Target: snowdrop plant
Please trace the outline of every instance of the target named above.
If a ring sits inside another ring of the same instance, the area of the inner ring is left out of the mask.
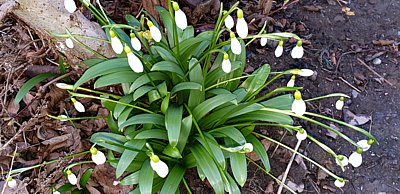
[[[78,181],[76,176],[71,170],[67,170],[66,172],[67,178],[70,184],[75,185],[76,185]]]
[[[258,35],[249,35],[246,20],[243,12],[236,3],[228,10],[221,9],[214,29],[196,34],[193,26],[187,25],[186,17],[177,3],[168,0],[168,9],[157,7],[163,24],[159,24],[148,14],[141,15],[139,20],[130,15],[126,15],[128,25],[111,23],[109,18],[90,4],[84,4],[96,17],[109,36],[113,50],[118,54],[118,58],[106,59],[91,59],[84,61],[90,68],[72,85],[56,85],[61,88],[67,89],[76,109],[83,112],[85,107],[74,98],[89,98],[99,100],[110,112],[107,118],[109,132],[98,132],[92,135],[91,142],[107,150],[107,160],[102,152],[93,147],[90,151],[94,163],[101,164],[108,162],[116,169],[115,177],[120,185],[137,185],[133,192],[143,193],[160,192],[161,194],[176,193],[183,182],[190,194],[190,189],[184,177],[188,169],[196,168],[201,180],[207,179],[216,193],[240,193],[239,186],[243,186],[247,179],[247,161],[255,162],[245,155],[252,152],[259,156],[261,165],[255,163],[267,173],[271,169],[267,153],[259,138],[267,139],[284,147],[303,157],[322,169],[341,183],[336,186],[344,186],[344,180],[313,160],[283,144],[257,132],[255,126],[280,127],[297,132],[295,136],[300,141],[311,140],[335,158],[342,167],[347,163],[357,165],[360,161],[363,143],[358,144],[339,131],[321,122],[323,120],[337,123],[354,130],[371,139],[370,144],[377,142],[373,136],[361,128],[318,114],[307,112],[306,102],[333,97],[349,97],[339,93],[303,100],[300,87],[295,87],[294,76],[313,76],[314,71],[307,69],[290,69],[282,72],[272,73],[270,65],[264,64],[249,75],[244,74],[246,63],[246,45],[258,38],[265,45],[267,40],[280,41],[275,51],[276,58],[283,55],[283,41],[293,37],[298,42],[291,54],[298,59],[304,54],[300,37],[291,33],[265,33],[265,25]],[[357,155],[351,155],[348,160],[345,156],[337,154],[330,148],[308,134],[301,126],[295,125],[294,119],[302,119],[334,132],[357,148]],[[95,78],[94,87],[99,88],[120,85],[124,91],[115,95],[81,87],[85,83]],[[270,84],[285,75],[293,76],[293,82],[281,87]],[[77,183],[76,176],[68,169],[68,180],[73,184]],[[235,25],[231,14],[237,14],[236,31],[238,38],[232,30]],[[132,32],[129,36],[124,31]],[[263,90],[266,94],[260,95]]]
[[[17,183],[15,179],[14,179],[10,176],[7,180],[7,186],[11,188],[16,188],[17,187]]]

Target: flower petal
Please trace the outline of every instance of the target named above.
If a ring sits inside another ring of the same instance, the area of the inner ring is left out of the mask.
[[[105,163],[106,162],[106,158],[103,152],[99,151],[98,150],[96,154],[92,154],[91,159],[92,157],[92,161],[97,165],[100,165]]]
[[[69,13],[73,13],[75,12],[77,8],[75,3],[74,0],[64,0],[64,5],[66,9]]]
[[[314,71],[309,69],[301,69],[298,73],[298,75],[305,77],[308,77],[313,75],[314,73]]]
[[[139,73],[143,72],[143,67],[142,63],[138,57],[134,54],[132,52],[128,52],[130,53],[127,53],[128,61],[129,65],[134,72]]]
[[[75,108],[78,112],[85,112],[85,108],[81,102],[77,101],[73,103]]]
[[[302,99],[298,100],[295,99],[292,104],[292,112],[293,112],[298,115],[302,116],[306,111],[306,105],[304,101]]]
[[[356,152],[354,152],[350,155],[349,159],[349,163],[354,167],[359,167],[362,163],[362,155]]]
[[[290,79],[287,84],[287,87],[294,87],[295,83],[295,80],[294,79]]]
[[[175,20],[177,27],[178,27],[183,30],[186,29],[187,25],[187,18],[184,12],[180,9],[176,11],[175,12]]]
[[[116,54],[121,54],[123,51],[123,46],[121,41],[116,35],[115,37],[111,37],[111,44],[112,48]]]
[[[162,38],[162,36],[160,30],[154,25],[150,27],[150,33],[152,37],[156,42],[160,42]]]
[[[238,18],[237,20],[236,31],[239,36],[239,37],[244,38],[246,38],[248,34],[248,27],[247,23],[244,18]]]
[[[265,46],[267,44],[268,40],[268,38],[262,37],[260,40],[260,42],[261,46]]]
[[[229,14],[224,21],[225,27],[229,29],[232,29],[234,26],[234,20],[233,19]]]
[[[276,48],[275,52],[275,56],[278,57],[282,56],[283,52],[283,46],[278,45]]]
[[[306,129],[305,131],[304,129],[302,134],[299,130],[296,134],[296,138],[299,140],[297,141],[302,141],[306,139],[307,139],[307,134]]]
[[[74,48],[74,44],[72,39],[71,38],[67,38],[65,41],[67,47],[71,49]]]
[[[150,159],[150,164],[152,168],[157,174],[159,176],[162,178],[164,178],[168,175],[169,171],[169,169],[166,163],[160,160],[158,162],[154,162],[151,160]]]
[[[239,55],[241,54],[241,45],[239,41],[238,41],[236,37],[232,38],[231,39],[231,49],[234,54]]]
[[[75,185],[77,184],[77,179],[76,175],[72,173],[73,174],[67,175],[67,178],[70,183],[70,184]]]
[[[343,187],[345,185],[345,181],[341,181],[337,179],[336,181],[335,179],[334,185],[339,188]]]
[[[296,46],[292,49],[291,54],[292,58],[294,59],[298,59],[302,58],[304,54],[304,50],[302,46]]]
[[[17,183],[15,179],[10,179],[12,180],[8,180],[7,183],[8,187],[12,188],[16,188],[17,187]]]
[[[231,69],[231,63],[229,59],[226,60],[224,59],[221,66],[222,66],[222,70],[226,73],[230,73]]]
[[[340,162],[343,166],[347,166],[349,163],[349,161],[347,157],[343,155],[339,155],[343,157],[344,158],[340,161],[336,158],[335,160],[337,165],[341,166],[340,165]]]
[[[133,49],[137,50],[135,51],[140,51],[141,49],[141,44],[140,40],[136,37],[132,38],[131,37],[131,42]]]
[[[370,149],[371,145],[369,143],[368,145],[368,140],[361,140],[357,142],[357,145],[361,147],[363,150],[364,151],[368,151]]]
[[[339,99],[339,100],[336,101],[335,106],[337,110],[342,110],[344,105],[344,101],[343,101]]]

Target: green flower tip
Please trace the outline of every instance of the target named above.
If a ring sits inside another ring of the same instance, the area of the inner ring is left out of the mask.
[[[135,38],[137,36],[132,32],[131,31],[130,36],[131,38]]]
[[[127,45],[125,43],[124,50],[127,54],[128,53],[132,52],[131,48]]]
[[[302,41],[300,40],[297,41],[297,46],[300,47],[302,46]]]
[[[66,173],[67,175],[71,175],[72,173],[71,169],[70,171],[69,169]]]
[[[295,80],[295,75],[292,75],[291,80]]]
[[[240,9],[238,9],[237,12],[237,17],[239,18],[243,18],[243,11]]]
[[[223,11],[223,15],[227,15],[228,12],[225,10]]]
[[[12,181],[14,179],[10,176],[8,179],[8,181]]]
[[[345,158],[344,157],[343,155],[339,155],[338,157],[337,155],[337,159],[340,161],[341,161]]]
[[[148,19],[147,24],[149,28],[153,26],[153,23],[149,20]]]
[[[109,33],[111,37],[112,38],[116,37],[116,35],[114,31],[112,30],[110,30]]]
[[[280,43],[277,45],[282,46],[283,46],[283,41],[282,40],[278,42]]]
[[[299,129],[300,134],[304,134],[305,130],[302,128]],[[301,93],[300,95],[300,100],[301,98]]]
[[[96,155],[98,150],[96,149],[98,148],[93,147],[91,148],[90,149],[90,153],[94,155]]]
[[[340,97],[339,101],[340,99],[340,101],[344,101],[344,97],[342,97],[344,96]]]
[[[174,10],[177,11],[180,9],[178,3],[173,1],[172,4]]]
[[[71,100],[74,104],[75,103],[78,101],[74,98],[71,98]]]
[[[362,148],[357,148],[356,152],[359,154],[362,154],[363,150]]]
[[[370,139],[369,139],[367,143],[369,144],[367,145],[372,145],[375,141],[376,140]]]
[[[225,59],[223,60],[228,60],[229,59],[229,55],[225,53],[223,58]]]
[[[159,162],[160,159],[159,158],[157,155],[152,154],[150,157],[151,160],[155,163]]]
[[[301,100],[302,98],[300,91],[296,90],[296,92],[294,94],[294,98],[297,100]]]
[[[234,32],[230,32],[230,38],[235,38],[235,36]]]

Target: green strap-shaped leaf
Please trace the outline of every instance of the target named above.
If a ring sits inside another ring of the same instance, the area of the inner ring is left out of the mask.
[[[178,148],[182,153],[186,145],[188,138],[190,134],[193,122],[192,117],[192,115],[189,115],[182,120],[181,129],[178,142],[177,148]]]
[[[220,137],[218,136],[227,137],[236,142],[237,144],[242,145],[246,143],[246,140],[242,133],[237,129],[233,127],[228,127],[230,128],[225,128],[221,130],[217,130],[219,131],[213,133],[214,137]]]
[[[194,36],[194,30],[193,26],[187,26],[187,27],[183,32],[182,36],[180,40],[180,42],[190,38],[193,38]]]
[[[184,77],[184,74],[182,70],[178,64],[174,62],[168,61],[162,61],[158,62],[152,66],[151,71],[166,71],[170,72],[175,73],[181,77]]]
[[[230,164],[235,180],[237,181],[239,185],[243,187],[247,179],[247,167],[246,158],[244,153],[229,153],[230,159]]]
[[[169,45],[171,45],[171,48],[174,47],[173,30],[173,24],[171,16],[169,12],[164,8],[160,6],[156,6],[156,8],[160,15],[160,17],[163,23],[167,30],[168,40]]]
[[[131,150],[125,149],[121,156],[116,169],[116,178],[119,178],[125,171],[131,163],[135,158],[139,152]],[[146,141],[144,140],[139,140],[135,139],[129,141],[124,144],[125,147],[128,147],[133,149],[140,150],[142,149]]]
[[[250,96],[254,92],[258,90],[259,88],[263,86],[269,75],[270,71],[270,66],[269,64],[265,64],[252,73],[253,76],[247,78],[241,85],[241,87],[245,88],[248,93],[246,97]]]
[[[221,168],[224,169],[226,168],[226,164],[225,157],[223,153],[221,148],[219,147],[217,142],[212,135],[208,134],[209,133],[204,133],[205,138],[206,142],[199,136],[196,136],[196,140],[200,142],[201,143],[203,147],[207,147],[207,143],[212,153],[210,153],[212,157],[214,157],[218,163]]]
[[[197,168],[200,168],[201,170],[205,175],[213,188],[216,194],[223,194],[224,192],[224,184],[220,173],[217,166],[214,161],[209,154],[201,145],[197,144],[191,147],[190,148],[190,149],[196,159],[197,163]]]
[[[165,126],[167,130],[169,143],[172,147],[175,147],[178,143],[179,136],[180,134],[183,110],[183,108],[182,106],[178,106],[174,104],[171,104],[168,108],[166,113],[165,116]]]
[[[91,136],[91,140],[90,141],[108,149],[121,153],[122,153],[124,149],[123,146],[127,140],[126,137],[118,134],[116,134],[105,132],[97,132]]]
[[[125,108],[126,108],[128,107],[122,104],[117,103],[115,106],[113,113],[114,118],[118,118]],[[133,100],[133,95],[127,95],[125,96],[124,96],[118,101],[123,103],[130,104]]]
[[[146,85],[142,86],[136,90],[135,91],[133,94],[133,100],[135,101],[139,98],[143,96],[149,92],[149,91],[153,90],[154,87],[152,86],[151,86]]]
[[[86,187],[86,185],[90,178],[92,174],[93,170],[94,169],[90,168],[86,170],[81,177],[79,181],[81,187],[84,188]]]
[[[293,119],[289,116],[285,114],[272,112],[270,111],[263,110],[260,110],[256,111],[239,116],[238,116],[227,121],[229,123],[233,123],[247,121],[245,122],[256,121],[260,121],[273,122],[283,124],[287,124],[292,125],[293,123]]]
[[[160,194],[171,194],[176,193],[181,182],[185,173],[185,168],[184,168],[178,164],[174,166],[174,167],[171,171],[166,179],[164,184],[161,190]]]
[[[133,109],[132,107],[127,107],[119,116],[117,120],[117,123],[119,127],[119,129],[121,132],[123,128],[119,126],[121,126],[121,124],[123,124],[128,119]]]
[[[236,60],[240,61],[241,63],[240,67],[237,69],[236,70],[232,70],[231,73],[228,74],[228,76],[225,76],[225,80],[226,80],[237,77],[243,75],[245,66],[246,66],[247,60],[246,52],[246,48],[245,44],[243,40],[240,40],[241,46],[241,54],[238,56],[234,55],[231,50],[229,51],[230,57],[235,56]],[[237,89],[241,81],[239,80],[234,80],[236,81],[229,82],[225,88],[231,91]]]
[[[272,98],[266,101],[259,103],[262,105],[268,108],[273,108],[283,110],[291,110],[291,107],[294,100],[292,94],[285,94],[287,95],[283,95]]]
[[[128,70],[130,69],[127,58],[115,58],[117,59],[112,59],[101,62],[90,68],[83,74],[79,80],[75,83],[74,88],[78,87],[84,83],[92,79],[103,75],[112,73],[116,72],[118,72],[114,70],[118,68],[119,71],[124,70]]]
[[[141,171],[137,171],[133,173],[132,173],[124,178],[120,181],[120,185],[135,185],[139,183],[139,172]]]
[[[19,104],[19,103],[23,98],[35,85],[48,78],[53,77],[58,75],[59,74],[48,73],[44,73],[36,76],[27,81],[20,89],[17,94],[14,100],[14,104]]]
[[[169,79],[167,75],[161,72],[152,72],[145,74],[136,79],[132,84],[130,88],[129,94],[133,92],[138,88],[146,84],[151,82],[152,81],[167,80]]]
[[[172,61],[170,62],[178,63],[178,62],[173,55],[169,51],[162,47],[158,46],[153,46],[153,47],[161,57],[162,58],[167,61]]]
[[[254,148],[254,152],[259,156],[266,170],[267,171],[269,172],[271,168],[270,169],[270,164],[268,155],[263,145],[262,144],[254,135],[251,134],[246,137],[246,138],[248,141],[248,142],[252,143]]]
[[[224,172],[226,177],[227,177],[229,184],[228,186],[227,184],[228,192],[230,194],[241,194],[240,190],[235,181],[228,172],[224,171],[226,172]]]
[[[83,61],[82,62],[82,63],[90,67],[94,66],[102,62],[106,61],[105,59],[93,58],[94,59],[90,59]]]
[[[121,71],[113,73],[108,74],[103,76],[96,80],[96,81],[94,84],[94,88],[98,88],[113,85],[123,83],[131,83],[135,81],[141,74],[136,73],[131,70],[127,71]]]
[[[125,19],[128,24],[128,25],[133,26],[141,26],[141,23],[133,16],[129,14],[127,14],[126,16],[125,14]]]
[[[141,170],[140,168],[139,179],[139,189],[141,194],[152,194],[152,190],[154,173],[153,169],[151,168],[149,159],[148,159],[144,161]]]
[[[112,133],[119,133],[119,129],[117,124],[112,115],[112,111],[107,117],[107,124],[109,128]]]
[[[171,91],[171,95],[175,94],[177,92],[184,90],[195,90],[202,91],[202,85],[198,83],[194,82],[184,82],[180,83],[174,86],[172,90]]]
[[[167,132],[166,130],[156,129],[151,129],[149,130],[145,130],[138,133],[134,138],[137,139],[156,139],[167,140],[168,138]]]
[[[201,84],[203,80],[203,75],[200,73],[198,72],[202,72],[202,70],[200,64],[197,59],[194,58],[190,60],[189,65],[189,71],[191,68],[191,71],[189,73],[189,78],[191,82],[195,82]],[[191,90],[190,93],[189,98],[188,105],[191,109],[195,107],[201,103],[204,99],[204,92],[199,91],[195,90]]]
[[[199,120],[203,117],[208,113],[219,106],[226,103],[231,101],[235,99],[236,97],[236,95],[232,94],[221,94],[223,95],[218,95],[207,100],[203,102],[194,108],[192,112],[194,117],[197,119],[195,120]]]
[[[164,117],[163,115],[155,114],[139,114],[141,115],[136,115],[130,118],[119,126],[122,128],[132,125],[137,124],[152,124],[164,126]]]

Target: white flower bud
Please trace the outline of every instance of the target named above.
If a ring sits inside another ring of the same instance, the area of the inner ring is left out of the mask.
[[[116,54],[121,54],[123,51],[123,46],[121,41],[116,35],[115,37],[111,37],[111,44],[112,48]]]
[[[298,71],[298,75],[302,76],[303,77],[308,77],[313,75],[314,73],[314,71],[309,69],[300,69],[300,71]]]
[[[344,105],[344,97],[340,97],[340,99],[336,101],[335,106],[337,110],[342,110]]]
[[[66,9],[69,13],[73,13],[75,12],[77,8],[75,3],[74,0],[64,0],[64,5]]]
[[[14,179],[10,176],[7,181],[7,183],[8,187],[12,188],[16,188],[17,187],[17,183],[15,179]]]
[[[288,80],[287,87],[294,87],[295,85],[295,75],[293,75],[289,81]]]
[[[56,86],[61,89],[68,90],[73,90],[73,88],[74,90],[73,85],[71,85],[63,83],[56,83]]]
[[[62,194],[58,191],[56,190],[52,192],[54,193],[52,194]]]
[[[169,171],[169,169],[166,163],[159,159],[160,158],[156,155],[154,155],[150,157],[150,164],[152,168],[157,174],[159,176],[162,178],[164,178],[168,175]]]
[[[59,115],[60,121],[64,121],[62,122],[67,121],[68,117],[65,115],[60,115],[60,117]]]
[[[292,112],[293,112],[298,115],[302,116],[306,111],[306,105],[304,101],[302,100],[301,93],[298,91],[296,91],[294,95],[295,98],[292,104]]]
[[[296,134],[296,139],[297,137],[298,141],[302,141],[306,139],[307,139],[307,134],[306,130],[302,129],[303,130],[299,130]]]
[[[230,73],[231,69],[231,63],[229,59],[229,56],[226,54],[225,53],[223,59],[222,63],[221,67],[222,65],[222,70],[226,73]]]
[[[234,26],[234,22],[233,18],[229,15],[227,15],[226,19],[224,21],[225,27],[229,29],[232,29]]]
[[[359,154],[356,150],[356,152],[354,152],[350,155],[349,159],[349,163],[354,167],[359,167],[362,163],[362,156],[360,152]]]
[[[129,65],[134,72],[139,73],[143,72],[144,68],[143,69],[143,65],[141,61],[136,55],[132,53],[131,49],[126,44],[125,49],[126,54],[127,52],[128,61]]]
[[[67,38],[65,41],[66,46],[71,49],[74,48],[74,44],[72,39],[71,38]]]
[[[357,145],[361,147],[362,148],[364,152],[369,150],[371,146],[368,142],[368,140],[361,140],[357,142]]]
[[[76,185],[78,181],[76,175],[71,172],[73,171],[69,170],[65,173],[67,174],[67,178],[70,184],[75,185]]]
[[[337,165],[341,166],[340,165],[340,162],[343,166],[347,166],[349,163],[349,161],[347,157],[343,155],[339,155],[335,160]],[[339,160],[340,159],[342,160]]]
[[[231,34],[231,49],[234,54],[239,55],[241,54],[241,45],[239,41],[237,39],[233,33],[232,32]],[[233,37],[232,35],[233,34]]]
[[[336,181],[335,179],[334,185],[339,188],[343,187],[345,185],[345,181],[342,181],[337,179]]]
[[[150,33],[154,41],[159,42],[161,41],[162,37],[160,30],[150,21],[148,21],[147,24],[150,30]]]
[[[85,108],[82,103],[81,103],[74,98],[71,98],[71,102],[72,101],[75,108],[78,112],[85,112]]]
[[[106,161],[106,157],[103,152],[99,151],[94,147],[93,147],[90,149],[92,161],[97,165],[100,165],[105,163]]]
[[[245,143],[243,147],[243,151],[246,153],[252,152],[253,150],[253,145],[250,143]]]
[[[245,20],[243,15],[244,15],[242,10],[240,9],[238,9],[237,12],[237,17],[236,32],[238,33],[239,37],[244,38],[246,38],[248,34],[248,26],[246,21]]]
[[[183,30],[186,29],[187,25],[187,18],[184,12],[180,9],[176,11],[175,12],[175,20],[177,27]]]
[[[141,43],[139,39],[132,33],[131,34],[131,44],[134,50],[139,51],[141,50]]]
[[[283,52],[283,41],[282,42],[281,40],[276,48],[275,52],[275,56],[278,57],[282,56]]]
[[[292,49],[291,54],[292,58],[294,59],[298,59],[302,58],[304,54],[304,50],[302,46],[299,46],[297,45]]]
[[[265,46],[267,44],[268,40],[268,38],[262,37],[260,40],[260,42],[261,46]]]

